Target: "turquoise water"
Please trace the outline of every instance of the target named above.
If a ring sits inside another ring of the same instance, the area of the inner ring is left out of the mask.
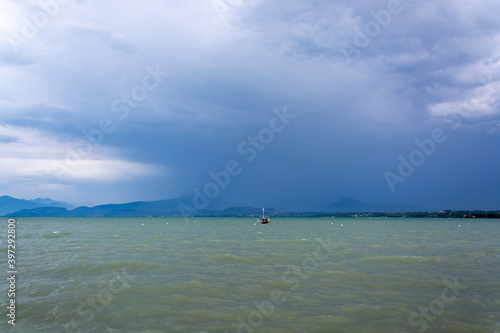
[[[488,220],[352,219],[272,219],[269,225],[254,225],[255,218],[196,218],[188,223],[180,218],[125,218],[119,219],[89,218],[18,218],[17,235],[16,327],[7,324],[7,282],[3,278],[1,304],[3,311],[0,332],[243,332],[385,332],[500,332],[500,221]],[[6,222],[0,244],[7,276],[7,227]]]

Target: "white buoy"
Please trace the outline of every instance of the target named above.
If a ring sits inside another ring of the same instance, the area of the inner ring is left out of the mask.
[[[341,224],[341,227],[343,227],[343,224]]]
[[[144,223],[140,224],[143,226],[144,226]]]

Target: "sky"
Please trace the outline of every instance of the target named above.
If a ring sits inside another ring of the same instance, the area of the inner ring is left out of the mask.
[[[59,0],[25,1],[0,0],[0,194],[29,199],[45,197],[82,205],[165,199],[195,193],[204,207],[219,209],[231,206],[263,206],[286,210],[321,210],[340,198],[349,197],[372,204],[404,204],[430,209],[500,209],[500,19],[500,2],[495,0],[461,1],[396,0],[384,1],[288,0],[202,0],[184,1],[162,0],[124,1]]]

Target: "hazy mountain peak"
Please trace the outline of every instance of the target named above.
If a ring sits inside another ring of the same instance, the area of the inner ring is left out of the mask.
[[[11,197],[11,196],[4,195],[0,197],[0,216],[10,214],[21,210],[28,209],[33,209],[43,207],[60,207],[70,209],[74,207],[64,202],[59,201],[55,201],[51,199],[47,198],[39,198],[31,200],[21,199]]]

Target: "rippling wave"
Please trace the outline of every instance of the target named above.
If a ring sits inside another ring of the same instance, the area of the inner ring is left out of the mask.
[[[103,219],[31,219],[21,219],[17,231],[18,275],[16,299],[18,316],[15,329],[4,321],[0,323],[0,332],[139,332],[146,333],[169,332],[301,332],[500,332],[500,282],[500,224],[490,220],[474,220],[467,224],[456,220],[318,219],[274,219],[270,225],[254,225],[254,219],[203,219],[187,224],[181,219],[143,218]],[[1,252],[6,257],[6,237],[0,240]],[[2,281],[1,289],[8,290],[7,281]],[[0,304],[3,309],[8,305],[3,297]]]

